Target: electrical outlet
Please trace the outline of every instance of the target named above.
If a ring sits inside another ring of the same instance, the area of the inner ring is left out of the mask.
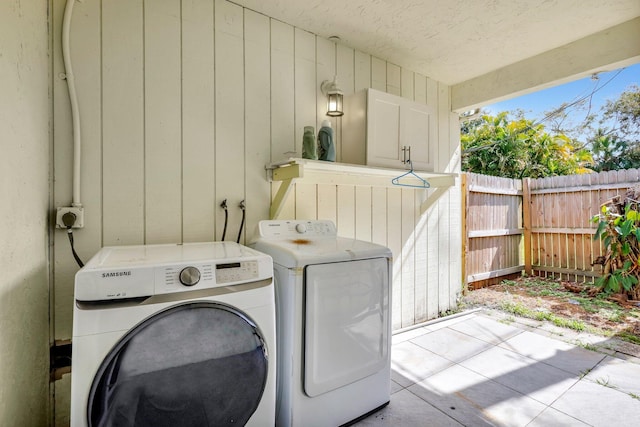
[[[56,224],[56,228],[60,228],[65,229],[67,228],[64,223],[63,218],[62,220],[63,215],[69,212],[73,213],[76,217],[75,222],[71,228],[84,228],[84,209],[81,207],[57,207]]]

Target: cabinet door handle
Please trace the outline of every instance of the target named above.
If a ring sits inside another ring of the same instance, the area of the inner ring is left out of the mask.
[[[403,154],[403,161],[402,159],[403,164],[406,164],[410,162],[411,160],[411,147],[409,146],[403,146],[402,150]]]

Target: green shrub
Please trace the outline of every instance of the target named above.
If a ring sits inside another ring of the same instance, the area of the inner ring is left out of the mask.
[[[598,224],[594,239],[601,240],[605,250],[605,255],[595,262],[603,265],[603,275],[597,279],[596,284],[600,290],[606,293],[624,293],[631,299],[637,300],[640,295],[638,287],[638,275],[640,271],[638,260],[640,253],[640,212],[638,212],[638,200],[636,194],[640,193],[640,189],[628,191],[623,201],[619,196],[602,205],[600,214],[593,217],[592,221]]]

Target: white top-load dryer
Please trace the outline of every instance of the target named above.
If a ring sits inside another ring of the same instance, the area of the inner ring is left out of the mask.
[[[335,225],[330,220],[290,220],[286,221],[260,221],[259,226],[259,238],[252,246],[273,257],[276,292],[278,357],[276,425],[301,427],[336,426],[351,423],[386,405],[390,399],[390,293],[392,254],[388,248],[372,243],[337,236]]]
[[[272,261],[269,256],[233,242],[109,247],[102,248],[76,275],[74,312],[71,399],[71,427],[148,426],[197,427],[230,425],[273,426],[275,418],[276,351],[275,332],[275,308]]]

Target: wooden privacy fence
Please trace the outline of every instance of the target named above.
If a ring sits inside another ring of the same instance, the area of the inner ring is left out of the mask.
[[[511,276],[519,276],[522,271],[539,276],[584,282],[591,282],[601,274],[601,265],[592,266],[592,262],[602,253],[600,242],[593,239],[597,225],[591,222],[591,218],[598,213],[602,204],[618,194],[624,195],[626,190],[640,184],[640,169],[535,179],[516,180],[466,173],[462,176],[463,195],[464,229],[463,276],[469,288],[477,288],[495,283]]]
[[[523,218],[522,205],[523,193],[521,180],[502,178],[469,173],[462,174],[463,213],[464,217],[462,234],[464,239],[463,264],[463,277],[470,288],[477,288],[498,282],[507,276],[520,273],[524,268],[522,253],[523,247]]]

